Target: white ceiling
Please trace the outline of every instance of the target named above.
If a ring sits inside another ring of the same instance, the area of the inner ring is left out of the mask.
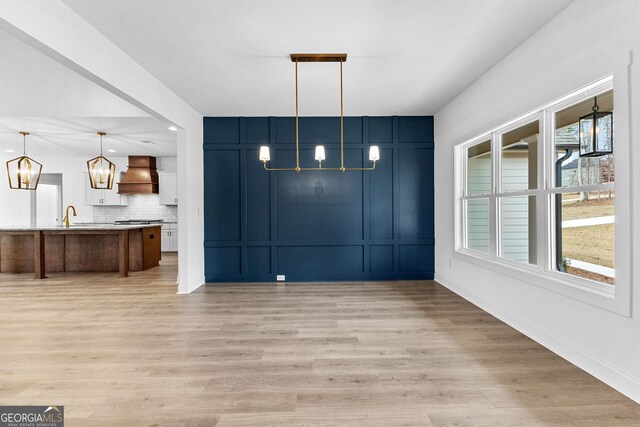
[[[100,131],[108,132],[104,139],[104,151],[106,156],[151,155],[160,157],[167,156],[176,156],[176,133],[167,129],[166,125],[152,117],[113,117],[105,118],[87,117],[65,118],[30,117],[0,117],[0,159],[7,160],[22,155],[22,136],[18,131],[27,131],[31,133],[27,138],[27,151],[30,156],[49,156],[53,157],[74,156],[93,156],[99,154],[99,137],[95,132]],[[108,149],[116,150],[116,153],[109,153]],[[143,143],[152,140],[155,144]],[[13,150],[12,154],[6,150]]]
[[[305,0],[182,0],[62,0],[69,6],[201,113],[208,116],[294,115],[294,67],[287,55],[294,52],[347,52],[349,57],[344,69],[345,87],[345,115],[411,115],[435,113],[569,4],[571,0]],[[300,64],[300,111],[302,115],[338,115],[338,64]]]

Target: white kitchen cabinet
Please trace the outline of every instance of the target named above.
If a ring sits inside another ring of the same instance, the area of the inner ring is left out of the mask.
[[[162,252],[176,252],[178,249],[178,232],[177,223],[168,223],[162,225],[161,238],[161,248]]]
[[[166,230],[164,226],[163,225],[161,232],[161,251],[164,252],[169,252],[171,248],[171,234],[170,230]]]
[[[104,190],[103,203],[105,205],[128,205],[128,196],[118,194],[116,189],[115,184],[113,190]]]
[[[85,178],[86,186],[86,205],[97,206],[124,206],[128,205],[128,196],[117,194],[117,183],[114,183],[113,189],[109,190],[91,188],[87,172],[85,173],[86,179]],[[119,178],[117,180],[119,183]]]
[[[86,195],[86,205],[101,205],[102,197],[103,199],[104,191],[102,190],[98,190],[90,188],[90,184],[87,184]]]
[[[177,182],[177,174],[174,172],[159,172],[159,182],[160,204],[163,205],[178,205]]]

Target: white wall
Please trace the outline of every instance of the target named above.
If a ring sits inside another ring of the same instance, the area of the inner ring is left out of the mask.
[[[640,2],[634,0],[601,1],[595,0],[577,0],[555,18],[439,112],[435,116],[436,192],[436,277],[440,282],[636,400],[640,403],[640,321],[637,312],[640,307],[640,278],[632,273],[633,296],[631,317],[621,315],[517,279],[455,256],[454,223],[454,145],[609,74],[614,73],[614,78],[625,78],[630,52],[634,50],[636,63],[629,67],[629,93],[615,93],[616,98],[628,96],[630,101],[629,128],[631,153],[617,153],[620,161],[630,160],[631,164],[640,165],[640,152],[637,148],[640,129],[640,74],[637,63],[640,52]],[[629,206],[621,205],[633,212],[640,212],[639,179],[637,173],[631,172],[631,183],[618,175],[617,188],[633,194]],[[640,240],[640,224],[635,220],[632,237],[632,249]],[[632,251],[634,264],[640,266],[640,256]]]
[[[2,176],[0,180],[0,227],[23,226],[30,226],[30,191],[14,190],[9,189],[9,185],[6,172],[6,168],[0,172]]]

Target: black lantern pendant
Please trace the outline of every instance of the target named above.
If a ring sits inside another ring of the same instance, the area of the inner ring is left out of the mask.
[[[91,188],[96,189],[106,189],[110,190],[112,189],[115,177],[115,164],[103,156],[102,139],[106,132],[96,132],[100,137],[100,156],[91,159],[87,162],[90,184]]]
[[[613,112],[598,112],[599,108],[597,104],[597,98],[594,96],[594,105],[590,114],[580,117],[579,122],[579,157],[595,157],[613,154]]]
[[[23,137],[23,156],[10,160],[6,162],[9,183],[10,189],[29,190],[35,190],[37,189],[42,169],[42,164],[27,156],[26,151],[26,137],[30,133],[22,131],[23,132],[19,132]]]

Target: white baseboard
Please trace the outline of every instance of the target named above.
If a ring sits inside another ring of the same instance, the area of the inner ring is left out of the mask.
[[[592,354],[581,349],[547,331],[541,329],[513,313],[500,307],[493,302],[468,292],[455,286],[445,277],[436,273],[435,281],[522,333],[571,363],[587,372],[636,402],[640,404],[640,379],[634,377]]]
[[[186,288],[179,284],[177,294],[188,294],[194,291],[200,287],[201,286],[205,284],[205,280],[204,275],[201,276],[188,282]]]

